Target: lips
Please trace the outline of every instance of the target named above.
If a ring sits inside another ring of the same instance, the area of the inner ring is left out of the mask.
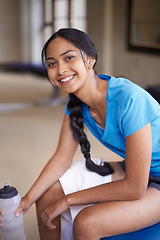
[[[75,75],[70,75],[72,76],[68,76],[64,78],[59,80],[61,83],[66,83],[73,79]]]

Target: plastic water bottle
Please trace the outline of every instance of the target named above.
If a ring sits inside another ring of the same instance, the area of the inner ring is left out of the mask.
[[[16,188],[10,186],[8,185],[10,184],[6,183],[3,188],[0,189],[0,208],[4,214],[3,219],[1,231],[3,240],[26,240],[24,224],[23,217],[23,213],[18,217],[15,216],[15,212],[18,207],[21,200],[21,199]]]

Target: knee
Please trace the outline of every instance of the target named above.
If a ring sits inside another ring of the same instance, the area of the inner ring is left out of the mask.
[[[45,208],[46,208],[47,204],[47,200],[45,194],[44,194],[38,198],[35,203],[36,207],[37,216],[39,217]]]
[[[76,217],[74,221],[73,227],[73,231],[74,239],[88,239],[86,240],[93,239],[91,240],[95,239],[95,235],[93,223],[92,218],[93,217],[84,210],[82,210]]]
[[[49,190],[45,192],[35,201],[36,208],[37,207],[38,208],[46,205],[49,201]]]
[[[38,213],[44,212],[42,211],[45,210],[47,206],[61,198],[61,197],[65,195],[64,194],[61,186],[59,182],[60,181],[58,181],[38,198],[35,203],[36,207],[37,214]]]
[[[73,226],[73,230],[76,235],[78,235],[80,232],[80,234],[84,231],[85,231],[86,226],[86,222],[87,220],[84,215],[84,213],[83,215],[81,211],[76,217],[74,220]]]

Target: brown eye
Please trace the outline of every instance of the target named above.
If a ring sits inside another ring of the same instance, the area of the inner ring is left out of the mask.
[[[56,64],[55,62],[52,62],[47,64],[48,68],[54,67]]]
[[[74,56],[70,56],[66,57],[66,60],[70,60],[74,58]]]

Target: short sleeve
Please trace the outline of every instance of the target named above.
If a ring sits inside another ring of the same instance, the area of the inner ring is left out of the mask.
[[[68,94],[68,98],[65,110],[65,112],[69,117],[70,113],[67,106],[70,99],[69,95]]]
[[[154,121],[156,118],[160,116],[160,107],[158,103],[152,96],[145,91],[142,91],[141,94],[139,93],[131,97],[128,103],[127,107],[124,112],[121,121],[121,128],[125,137],[126,137],[137,131],[143,127],[150,122]]]

